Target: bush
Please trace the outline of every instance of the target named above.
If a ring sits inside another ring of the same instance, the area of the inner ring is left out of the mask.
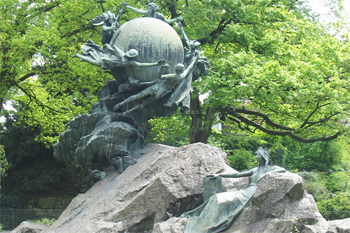
[[[6,171],[9,167],[10,166],[6,158],[5,157],[5,151],[2,145],[0,145],[0,179],[4,178],[6,174]],[[1,187],[1,181],[0,183],[0,189]]]
[[[259,145],[258,139],[244,135],[235,134],[231,134],[223,135],[220,133],[214,131],[209,139],[208,143],[219,148],[225,152],[228,156],[228,160],[230,161],[230,166],[239,171],[246,170],[251,168],[257,166],[257,162],[253,153],[258,149]]]
[[[42,218],[41,220],[28,220],[28,222],[38,223],[46,225],[51,225],[57,220],[54,218],[50,219],[46,218]]]
[[[314,197],[316,201],[321,200],[328,198],[331,194],[326,185],[326,181],[325,176],[323,173],[313,171],[311,172],[304,171],[297,173],[303,178],[305,185],[305,187],[306,191]]]
[[[342,153],[342,147],[337,140],[326,142],[321,142],[321,141],[310,144],[297,143],[297,145],[287,145],[288,149],[284,150],[283,166],[291,170],[295,169],[302,170],[310,171],[314,170],[323,171],[328,171],[335,165],[341,163]]]
[[[228,156],[228,160],[230,161],[230,166],[239,171],[247,170],[257,166],[257,163],[255,158],[252,152],[246,150],[242,148],[240,149],[235,149],[232,151],[232,155]]]
[[[332,220],[348,218],[350,217],[350,193],[348,192],[344,192],[337,195],[336,195],[329,199],[320,201],[317,202],[317,205],[320,212],[324,217],[324,218],[328,220]]]
[[[344,192],[348,190],[349,190],[348,184],[349,182],[349,178],[350,178],[348,173],[344,171],[336,171],[338,172],[331,173],[328,177],[327,187],[334,193],[339,192]]]
[[[16,196],[12,196],[4,194],[0,194],[0,199],[1,207],[0,211],[1,219],[0,217],[2,227],[5,229],[13,229],[13,227],[18,225],[25,219],[22,215],[23,213],[18,211],[14,212],[14,211],[10,209],[20,209],[24,207],[24,203],[21,200],[21,199]]]

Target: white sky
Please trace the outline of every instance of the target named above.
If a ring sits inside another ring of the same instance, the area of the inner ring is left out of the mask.
[[[320,14],[321,20],[322,21],[326,22],[333,21],[334,19],[334,18],[331,14],[331,10],[327,7],[323,4],[325,4],[324,1],[320,0],[305,0],[314,12]],[[350,0],[343,0],[344,11],[344,15],[343,16],[346,21],[350,23]]]

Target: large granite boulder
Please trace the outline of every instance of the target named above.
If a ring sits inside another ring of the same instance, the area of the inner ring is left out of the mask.
[[[232,170],[227,164],[226,154],[217,148],[199,143],[176,148],[154,144],[150,144],[132,155],[139,158],[136,164],[128,167],[121,175],[114,167],[107,168],[107,178],[96,183],[87,193],[78,195],[53,225],[39,230],[43,232],[82,232],[86,233],[119,232],[137,233],[142,232],[165,233],[178,233],[183,232],[187,219],[178,217],[184,212],[194,208],[203,202],[203,177],[208,174]],[[270,174],[262,179],[250,206],[244,210],[235,222],[226,232],[232,233],[277,232],[319,232],[330,233],[350,232],[350,219],[327,222],[319,213],[315,202],[312,196],[306,193],[301,176],[289,172],[280,174]],[[243,178],[238,179],[223,179],[223,191],[235,188],[239,189],[248,185],[250,180]],[[19,227],[12,232],[29,232]]]

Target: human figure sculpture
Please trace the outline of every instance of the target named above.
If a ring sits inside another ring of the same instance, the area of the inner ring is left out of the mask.
[[[243,210],[244,208],[248,206],[257,188],[259,182],[266,174],[280,172],[285,172],[285,169],[277,166],[268,166],[269,160],[269,151],[259,146],[259,149],[255,152],[258,163],[258,167],[252,169],[244,172],[214,174],[207,176],[210,177],[215,178],[219,176],[228,178],[249,177],[251,178],[251,183],[244,189],[219,193],[214,195],[205,203],[191,211],[185,213],[180,217],[187,217],[188,219],[184,233],[212,233],[221,232],[230,227],[231,225]]]
[[[181,112],[185,114],[189,111],[190,107],[190,96],[192,89],[192,81],[196,80],[203,75],[207,75],[210,65],[205,57],[199,57],[195,67],[190,74],[186,76],[186,78],[182,80],[180,84],[176,86],[172,92],[171,96],[167,99],[167,101],[164,105],[164,106],[169,107],[171,107],[175,105],[180,106]]]
[[[100,67],[104,69],[111,69],[121,67],[131,67],[135,66],[140,67],[147,67],[152,66],[163,65],[167,62],[163,59],[153,63],[142,63],[134,61],[138,55],[138,51],[134,49],[130,49],[129,51],[125,52],[118,48],[117,46],[113,45],[105,44],[102,48],[91,40],[89,40],[86,44],[81,46],[82,55],[77,53],[73,56],[79,58],[84,61],[96,66]]]
[[[172,94],[168,99],[164,106],[171,107],[175,105],[180,106],[182,113],[188,113],[190,106],[190,96],[192,89],[191,83],[195,80],[194,77],[195,75],[197,77],[207,73],[209,66],[210,66],[205,57],[200,57],[193,72],[184,79],[181,82],[174,90]],[[195,55],[198,47],[201,43],[195,40],[190,40],[185,33],[181,22],[178,22],[178,27],[181,31],[183,36],[182,41],[185,50],[184,65],[187,66]],[[204,62],[208,65],[203,66]]]
[[[190,40],[187,36],[183,28],[183,26],[181,22],[178,22],[178,27],[181,31],[183,37],[182,40],[184,46],[185,52],[185,62],[191,60],[192,56],[194,56],[196,50],[201,44],[201,43],[195,40]]]
[[[137,109],[143,108],[146,105],[156,100],[161,98],[171,92],[175,86],[190,74],[193,70],[199,58],[199,51],[194,58],[189,66],[188,66],[186,70],[183,64],[177,64],[175,67],[175,74],[169,74],[161,75],[160,79],[154,84],[148,87],[142,91],[135,95],[131,96],[125,100],[117,104],[112,108],[116,111],[117,110],[126,104],[137,100],[147,96],[151,96],[150,97],[135,107],[127,111],[123,112],[123,114],[127,114]]]
[[[123,10],[121,7],[118,14],[115,18],[115,14],[108,11],[108,12],[96,17],[95,19],[90,20],[90,23],[95,26],[102,25],[101,34],[101,43],[104,44],[109,43],[113,35],[117,30],[119,27],[119,22],[122,12],[123,14]]]
[[[175,22],[178,22],[182,20],[182,17],[177,17],[173,19],[168,19],[162,14],[158,12],[159,8],[156,3],[152,2],[149,2],[147,6],[147,10],[138,9],[131,6],[126,2],[122,2],[121,5],[137,13],[147,16],[147,17],[156,18],[166,22],[166,23],[171,24]]]

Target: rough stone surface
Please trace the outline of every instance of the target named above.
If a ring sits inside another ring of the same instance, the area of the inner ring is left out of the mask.
[[[28,222],[26,221],[24,222],[23,222],[16,228],[11,232],[14,233],[41,233],[48,228],[46,227],[48,226],[41,224]]]
[[[156,233],[180,233],[184,230],[187,219],[178,217],[184,212],[191,210],[202,203],[203,186],[203,177],[208,174],[232,170],[226,163],[226,154],[217,148],[200,143],[176,148],[155,144],[151,144],[131,155],[138,159],[137,163],[129,167],[121,174],[111,165],[106,171],[106,178],[96,183],[88,192],[77,196],[54,224],[46,229],[42,229],[43,233],[77,232],[92,233],[101,232]],[[288,173],[269,174],[262,179],[250,206],[245,209],[230,228],[224,232],[231,233],[281,233],[287,232],[316,233],[339,233],[350,232],[350,219],[327,222],[319,213],[313,197],[305,192],[302,178],[296,174]],[[239,189],[249,185],[249,179],[223,179],[223,191],[235,188]],[[22,232],[20,227],[15,232]]]
[[[196,144],[175,148],[161,145],[150,144],[131,155],[138,159],[137,163],[129,167],[121,174],[111,165],[106,171],[106,178],[98,182],[87,192],[76,197],[55,223],[43,232],[123,232],[127,229],[128,233],[152,232],[155,223],[167,220],[171,216],[180,216],[183,212],[198,206],[202,201],[203,185],[203,177],[208,174],[215,173],[226,169],[233,170],[226,163],[226,154],[217,148],[202,144]],[[229,181],[223,183],[223,190],[239,185]]]

